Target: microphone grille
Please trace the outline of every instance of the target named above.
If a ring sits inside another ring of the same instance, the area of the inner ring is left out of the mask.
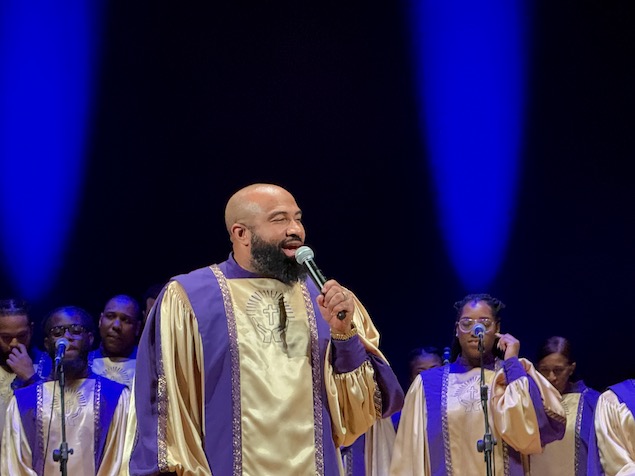
[[[487,332],[486,331],[484,324],[478,323],[474,325],[473,330],[473,334],[477,336],[482,335],[483,335]]]
[[[308,260],[312,260],[314,257],[314,253],[312,249],[310,247],[306,246],[300,246],[296,251],[295,255],[296,261],[300,264],[304,264],[304,262]]]
[[[69,343],[68,339],[64,338],[59,338],[55,343],[55,348],[58,349],[59,349],[59,347],[63,345],[66,347],[68,347]]]

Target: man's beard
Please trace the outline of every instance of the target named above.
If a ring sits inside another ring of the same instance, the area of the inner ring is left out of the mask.
[[[285,255],[281,248],[281,244],[276,244],[268,243],[262,240],[254,233],[251,244],[251,264],[257,272],[267,277],[275,278],[288,285],[304,280],[307,275],[305,268],[296,261],[294,257],[289,257]]]
[[[71,379],[71,380],[85,377],[89,374],[88,363],[88,350],[84,350],[72,359],[65,357],[62,361],[66,378]],[[51,360],[55,361],[56,353],[54,351],[49,353]]]

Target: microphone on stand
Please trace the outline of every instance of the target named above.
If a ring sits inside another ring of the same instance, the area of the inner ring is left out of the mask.
[[[473,335],[477,336],[479,339],[479,351],[484,351],[483,339],[486,332],[485,326],[480,323],[476,323],[478,324],[475,324],[472,331]]]
[[[55,357],[54,363],[55,361],[55,368],[57,369],[62,361],[64,357],[66,349],[69,345],[69,341],[65,338],[60,338],[55,343],[56,352]]]
[[[443,365],[451,363],[450,362],[451,352],[451,348],[449,347],[445,347],[443,351]]]
[[[304,265],[312,279],[320,291],[321,291],[327,280],[314,262],[314,252],[309,246],[301,246],[296,251],[295,256],[296,260],[299,264]],[[346,316],[346,311],[339,311],[336,317],[340,320],[344,320]]]

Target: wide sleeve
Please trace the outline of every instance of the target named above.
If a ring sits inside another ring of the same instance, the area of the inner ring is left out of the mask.
[[[524,359],[512,358],[504,361],[502,369],[498,370],[494,378],[490,405],[494,427],[499,436],[508,444],[522,454],[540,454],[545,444],[563,438],[566,427],[566,415],[561,403],[561,395],[543,376],[536,371],[531,363]]]
[[[107,436],[105,441],[102,462],[95,476],[115,476],[119,475],[122,466],[127,418],[129,410],[130,398],[130,391],[126,388],[121,393],[111,421]]]
[[[416,376],[406,396],[400,419],[392,454],[392,459],[390,469],[390,476],[430,476],[430,467],[429,450],[426,437],[427,415],[424,387],[420,376]]]
[[[2,444],[0,460],[0,474],[4,475],[19,476],[37,476],[37,474],[32,468],[32,452],[27,440],[26,434],[23,427],[18,406],[15,397],[12,397],[7,408],[5,424],[3,431]]]
[[[325,363],[325,384],[331,417],[334,441],[339,446],[349,446],[383,416],[389,416],[400,409],[403,403],[403,392],[397,378],[383,355],[378,349],[379,335],[365,309],[355,297],[355,311],[352,320],[359,334],[347,340],[332,340],[327,349]]]
[[[204,385],[203,366],[203,349],[197,321],[186,293],[178,282],[171,281],[160,297],[160,304],[154,307],[145,328],[138,348],[135,381],[136,435],[129,466],[131,474],[153,475],[165,472],[174,472],[178,475],[202,475],[211,473],[203,448],[204,421],[203,394]]]
[[[616,476],[635,475],[635,441],[633,437],[635,433],[635,421],[631,412],[625,404],[620,402],[617,396],[609,389],[599,397],[595,413],[595,427],[598,447],[602,466],[607,476]]]

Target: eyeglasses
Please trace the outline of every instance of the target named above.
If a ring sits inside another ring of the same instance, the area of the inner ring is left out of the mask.
[[[490,330],[495,322],[493,319],[485,318],[471,319],[473,318],[461,318],[458,322],[459,329],[463,332],[471,332],[477,323],[481,324],[486,328],[486,332]]]
[[[570,366],[567,366],[563,367],[538,367],[538,371],[545,376],[552,372],[557,377],[558,377],[564,373],[569,367]]]
[[[61,337],[65,335],[67,330],[71,336],[79,336],[88,331],[85,326],[78,324],[72,324],[67,326],[61,325],[52,327],[48,332],[49,336],[54,337]]]

